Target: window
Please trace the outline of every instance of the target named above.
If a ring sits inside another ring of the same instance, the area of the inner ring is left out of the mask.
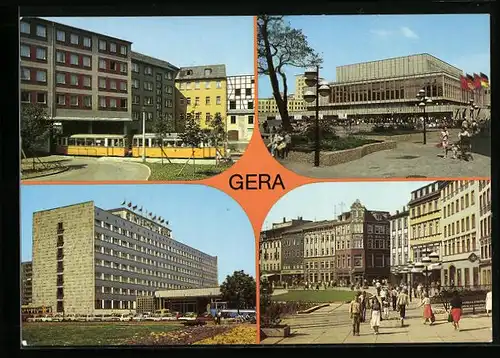
[[[21,91],[21,102],[24,103],[30,103],[31,101],[30,102],[31,97],[29,92],[25,91]]]
[[[250,125],[254,123],[254,117],[253,115],[249,115],[248,118],[248,124]]]
[[[65,105],[66,103],[66,96],[64,95],[59,94],[58,96],[57,94],[57,104],[60,105]],[[63,245],[59,245],[57,246],[61,246]]]
[[[83,37],[83,46],[87,48],[91,48],[91,43],[92,45],[91,38],[87,37]]]
[[[125,57],[127,54],[127,46],[121,45],[120,48],[120,54],[124,55]]]
[[[106,41],[102,40],[99,40],[99,50],[105,51],[107,47]]]
[[[253,109],[254,108],[253,103],[254,105],[253,101],[248,101],[248,109]]]
[[[117,45],[115,43],[111,43],[109,44],[110,52],[116,53],[117,49]]]
[[[102,108],[106,108],[106,98],[104,97],[100,97],[99,100],[99,106]]]
[[[133,96],[133,100],[132,104],[140,104],[140,96],[136,95]]]
[[[229,109],[236,109],[236,101],[232,100],[229,102]]]
[[[153,97],[144,97],[144,105],[152,105],[153,103]]]
[[[46,27],[43,25],[37,25],[36,28],[36,35],[40,37],[46,38],[47,34],[46,33]]]
[[[153,73],[152,68],[150,66],[146,66],[144,69],[144,74],[148,75],[152,75]]]
[[[137,89],[139,88],[140,84],[139,80],[135,79],[133,79],[132,82],[132,88]]]
[[[186,99],[186,104],[189,105],[191,104],[191,99],[192,98],[188,97]]]
[[[127,83],[125,81],[121,81],[120,84],[120,90],[125,91],[127,90]]]
[[[218,89],[222,88],[221,81],[216,81],[216,88]]]
[[[47,55],[46,51],[47,52],[45,48],[40,48],[40,47],[36,49],[36,58],[40,60],[45,60],[47,59],[46,55]]]
[[[59,41],[64,42],[65,40],[65,32],[60,30],[57,30],[56,37],[57,41]]]
[[[47,98],[46,93],[40,92],[38,94],[37,92],[36,100],[37,98],[37,103],[46,104],[47,102]]]
[[[65,84],[66,82],[66,75],[63,73],[57,73],[56,76],[56,83],[59,84]]]
[[[173,92],[173,87],[169,85],[167,85],[166,88],[166,93],[168,94],[172,94]]]
[[[122,73],[126,73],[127,71],[127,64],[123,63],[121,63],[120,66],[120,72]]]
[[[84,106],[88,108],[91,108],[92,106],[92,96],[84,96]]]
[[[144,90],[152,91],[153,89],[153,83],[151,82],[144,82]]]
[[[37,82],[41,82],[45,83],[47,80],[47,72],[44,70],[37,70],[36,75],[36,80]]]
[[[132,63],[132,71],[138,73],[139,71],[139,65],[136,63]]]
[[[78,75],[72,74],[71,73],[70,80],[70,84],[74,86],[77,86],[79,84]]]
[[[195,97],[195,106],[199,105],[200,103],[200,98],[199,97]]]
[[[200,83],[201,82],[197,81],[195,83],[195,89],[200,89]]]
[[[117,99],[113,98],[110,98],[110,102],[109,100],[110,106],[112,108],[117,108]]]
[[[98,84],[100,89],[106,89],[106,79],[104,78],[99,78],[99,84]]]
[[[21,68],[21,80],[31,80],[31,70],[26,68]]]
[[[99,62],[99,69],[106,69],[106,60],[104,59],[100,59]]]
[[[153,113],[151,112],[147,112],[147,118],[148,120],[152,120],[153,118]]]
[[[221,103],[221,98],[222,97],[218,96],[216,98],[216,105],[220,105]]]
[[[70,105],[73,106],[78,106],[79,101],[78,100],[78,96],[76,95],[71,95],[70,98]]]
[[[31,32],[30,24],[26,22],[21,22],[20,25],[20,29],[21,33],[28,34],[32,33]]]
[[[110,83],[110,89],[115,90],[117,89],[117,84],[116,80],[110,80],[109,85]]]
[[[232,124],[236,124],[236,117],[237,116],[233,115],[231,116],[230,117],[230,123]]]
[[[74,54],[71,54],[70,57],[70,64],[73,65],[77,65],[79,64],[79,60],[78,55]]]
[[[205,84],[205,88],[208,89],[210,88],[210,84],[211,82],[210,81],[206,81]]]
[[[56,54],[56,62],[61,63],[65,63],[66,57],[65,53],[60,51],[57,51]]]
[[[168,108],[172,108],[173,106],[173,101],[171,99],[167,99],[166,102],[166,107]]]
[[[31,57],[31,50],[30,46],[26,45],[21,45],[20,48],[20,53],[21,57]]]
[[[91,67],[91,58],[88,56],[83,56],[83,66],[86,67]]]
[[[252,94],[252,89],[250,88],[246,88],[245,91],[245,95],[247,96],[251,96]]]
[[[123,98],[119,99],[119,104],[120,108],[125,109],[127,108],[127,99]]]
[[[76,45],[80,44],[79,43],[79,36],[75,34],[70,34],[70,43]]]

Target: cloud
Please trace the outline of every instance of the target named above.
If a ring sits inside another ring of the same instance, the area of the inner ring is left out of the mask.
[[[419,37],[415,32],[408,27],[401,27],[400,29],[401,33],[404,37],[416,39],[420,38]]]
[[[371,33],[380,37],[386,37],[392,34],[392,32],[387,30],[379,29],[373,29],[369,31],[371,32]]]

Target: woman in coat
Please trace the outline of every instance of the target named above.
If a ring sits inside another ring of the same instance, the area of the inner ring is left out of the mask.
[[[422,306],[424,307],[423,312],[424,323],[425,325],[428,321],[432,326],[433,322],[433,315],[430,298],[429,298],[427,293],[423,293],[423,298],[421,302],[420,307]]]
[[[462,300],[458,292],[459,291],[454,291],[453,296],[450,302],[450,310],[451,320],[455,330],[460,330],[459,323],[462,313]]]

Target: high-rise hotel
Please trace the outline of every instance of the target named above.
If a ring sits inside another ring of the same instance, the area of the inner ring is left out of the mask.
[[[155,219],[142,214],[138,211],[124,207],[105,211],[95,206],[93,201],[83,203],[36,212],[33,216],[33,304],[39,306],[52,306],[54,312],[82,314],[92,314],[135,309],[137,296],[153,296],[156,290],[214,287],[218,285],[217,257],[206,254],[174,239],[164,219]]]

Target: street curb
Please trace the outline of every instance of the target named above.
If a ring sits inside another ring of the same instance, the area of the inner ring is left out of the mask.
[[[148,181],[152,174],[151,168],[148,166],[142,163],[136,163],[139,164],[147,168],[148,169],[148,173],[149,173],[145,180]]]
[[[331,305],[328,303],[320,305],[301,311],[298,311],[297,314],[306,314],[311,313],[321,308],[327,307]]]
[[[69,167],[67,167],[63,169],[56,172],[51,173],[47,174],[43,174],[31,177],[26,179],[22,179],[22,173],[21,176],[21,182],[24,181],[28,181],[39,178],[47,177],[63,173],[69,170]]]

